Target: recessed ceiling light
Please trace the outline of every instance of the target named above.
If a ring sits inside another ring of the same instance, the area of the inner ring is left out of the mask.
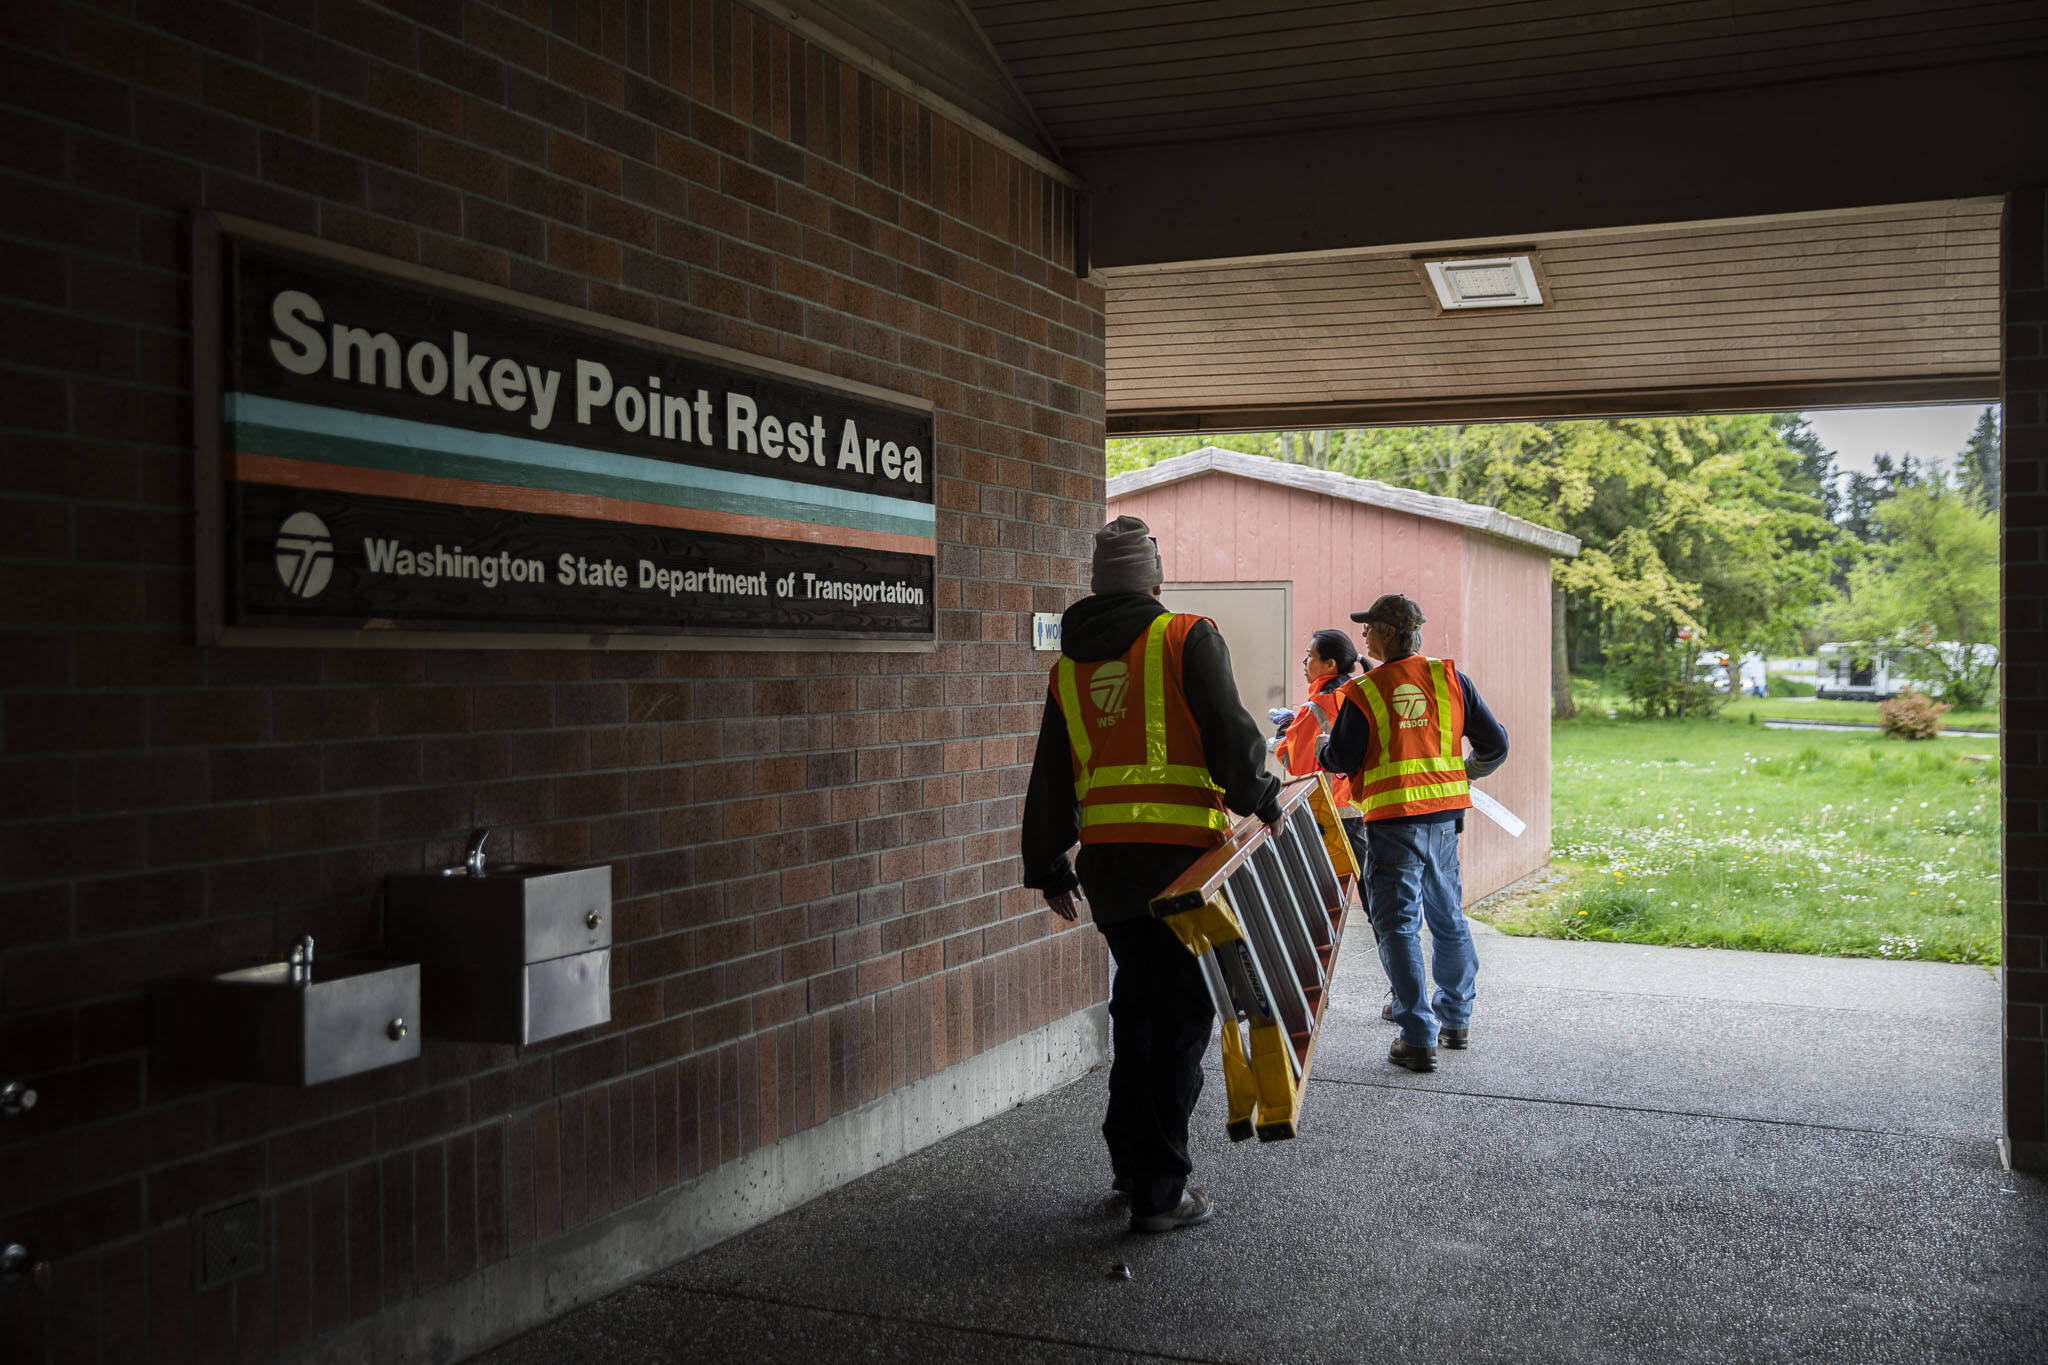
[[[1435,292],[1441,311],[1493,308],[1542,306],[1544,299],[1539,275],[1531,255],[1521,254],[1422,262],[1424,271]]]

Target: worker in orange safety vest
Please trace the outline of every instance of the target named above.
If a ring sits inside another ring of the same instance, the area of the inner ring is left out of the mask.
[[[1324,628],[1311,635],[1301,663],[1309,694],[1304,704],[1295,710],[1276,709],[1268,714],[1282,729],[1272,744],[1275,756],[1291,778],[1319,772],[1318,750],[1331,732],[1343,705],[1343,686],[1357,666],[1359,656],[1345,631]],[[1328,778],[1341,823],[1359,872],[1358,888],[1361,906],[1365,903],[1369,852],[1363,813],[1354,804],[1348,777],[1332,773]],[[1391,1019],[1392,994],[1382,1012]]]
[[[1343,703],[1318,756],[1323,769],[1344,775],[1365,823],[1368,849],[1367,905],[1394,998],[1383,1014],[1401,1029],[1389,1050],[1388,1062],[1421,1073],[1435,1070],[1438,1044],[1457,1051],[1468,1047],[1478,963],[1462,904],[1458,843],[1472,779],[1495,771],[1508,755],[1508,735],[1452,660],[1422,656],[1420,627],[1427,619],[1412,599],[1388,593],[1351,619],[1365,624],[1366,653],[1380,662],[1361,677],[1342,684]],[[1426,921],[1432,940],[1429,968],[1437,989],[1428,995],[1419,932]]]
[[[1111,991],[1112,1057],[1103,1130],[1116,1192],[1128,1196],[1134,1232],[1164,1232],[1204,1222],[1214,1209],[1205,1191],[1187,1186],[1189,1119],[1203,1083],[1202,1063],[1215,1018],[1203,969],[1166,922],[1150,915],[1150,901],[1225,837],[1236,813],[1278,822],[1280,781],[1266,770],[1264,738],[1239,700],[1223,638],[1207,618],[1169,612],[1159,599],[1164,567],[1147,525],[1122,515],[1096,534],[1090,595],[1067,609],[1061,622],[1061,657],[1053,669],[1022,816],[1023,885],[1041,892],[1054,913],[1072,922],[1085,902],[1116,963]],[[1078,840],[1077,864],[1067,857]]]
[[[1342,687],[1358,663],[1358,654],[1344,631],[1323,628],[1311,636],[1301,662],[1308,689],[1308,699],[1295,711],[1273,711],[1272,718],[1284,726],[1274,744],[1274,755],[1291,778],[1318,772],[1317,752],[1323,739],[1328,737],[1342,706]],[[1363,814],[1353,805],[1349,781],[1343,774],[1330,775],[1332,793],[1361,874],[1367,864]]]

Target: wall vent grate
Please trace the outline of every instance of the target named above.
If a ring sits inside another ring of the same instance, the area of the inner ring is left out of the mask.
[[[259,1200],[251,1199],[202,1214],[199,1221],[199,1248],[200,1288],[216,1286],[260,1270],[262,1263],[262,1224]]]

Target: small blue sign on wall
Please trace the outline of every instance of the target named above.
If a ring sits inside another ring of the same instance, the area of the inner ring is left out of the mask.
[[[1033,633],[1034,649],[1040,651],[1058,651],[1061,647],[1061,626],[1062,614],[1053,612],[1039,612],[1033,614]]]

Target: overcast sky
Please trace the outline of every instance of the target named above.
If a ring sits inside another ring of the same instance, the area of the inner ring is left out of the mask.
[[[1884,451],[1896,457],[1911,453],[1919,461],[1938,461],[1950,468],[1985,408],[1983,404],[1808,411],[1805,415],[1824,445],[1835,452],[1837,469],[1869,473],[1874,455]]]

